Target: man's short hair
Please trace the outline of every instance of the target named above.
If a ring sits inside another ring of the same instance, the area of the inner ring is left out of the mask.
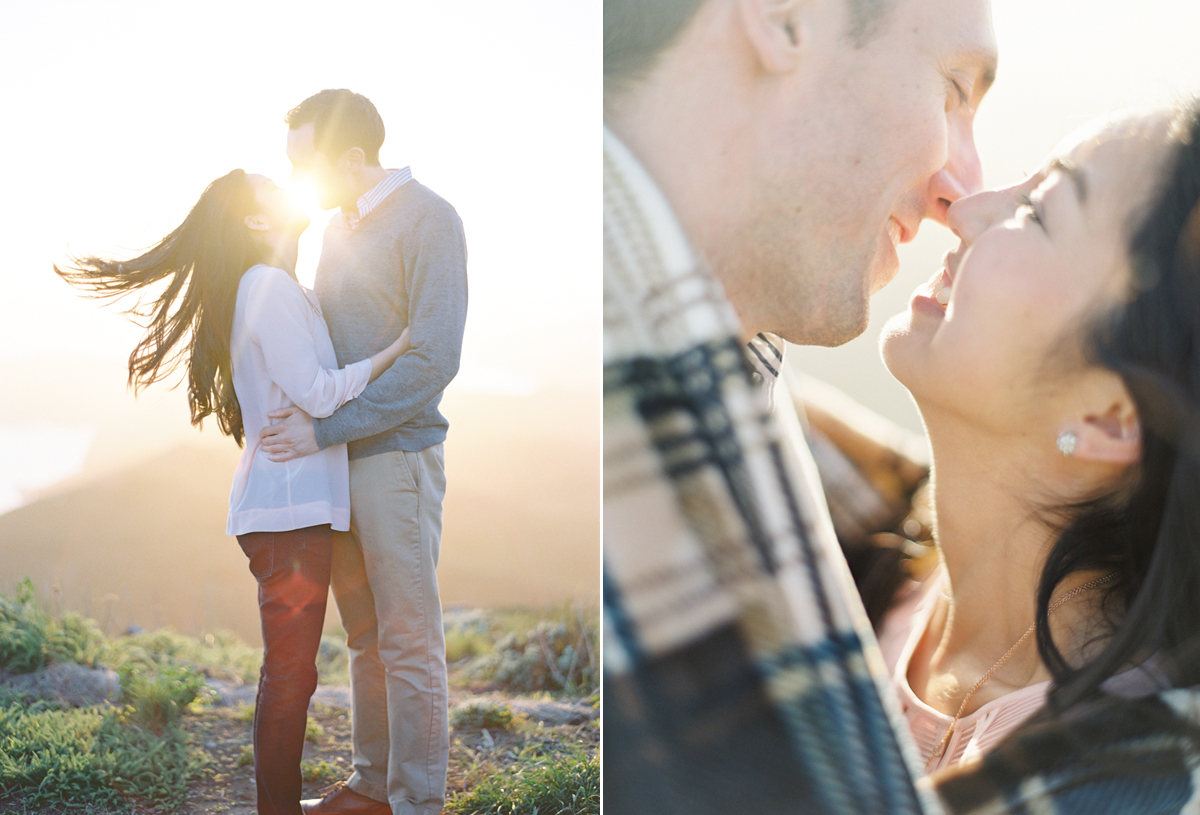
[[[650,70],[661,53],[668,48],[685,28],[706,0],[604,0],[604,77],[606,94],[618,91]],[[849,6],[850,23],[847,35],[859,48],[885,29],[887,13],[896,0],[846,0]]]
[[[379,166],[379,150],[385,138],[384,124],[375,106],[364,96],[345,89],[327,89],[310,96],[286,114],[285,121],[292,131],[312,122],[314,126],[314,148],[332,160],[354,146],[363,149],[366,164]]]
[[[894,0],[848,0],[850,8],[850,26],[847,32],[858,48],[866,44],[886,29],[888,13],[894,4]]]

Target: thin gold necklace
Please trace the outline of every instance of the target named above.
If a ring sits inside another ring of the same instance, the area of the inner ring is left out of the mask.
[[[949,726],[927,761],[926,768],[927,773],[931,763],[942,756],[948,745],[957,724],[973,696],[1006,662],[1012,655],[1036,630],[1036,620],[1025,632],[985,674],[976,682],[963,699]],[[1048,608],[1047,617],[1063,604],[1083,592],[1109,582],[1117,577],[1117,573],[1110,573],[1080,585],[1053,602]]]

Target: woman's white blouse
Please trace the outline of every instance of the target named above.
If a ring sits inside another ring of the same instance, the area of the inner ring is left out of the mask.
[[[232,483],[227,531],[230,536],[259,531],[284,531],[328,523],[336,530],[349,530],[349,481],[346,445],[339,445],[286,462],[271,462],[260,448],[259,433],[270,422],[266,413],[295,404],[313,417],[325,417],[362,392],[369,382],[371,367],[369,358],[339,369],[327,327],[314,294],[281,269],[259,264],[244,273],[238,288],[231,338],[232,377],[242,416],[246,444]]]

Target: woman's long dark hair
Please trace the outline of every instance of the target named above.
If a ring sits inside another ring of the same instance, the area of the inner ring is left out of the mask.
[[[1071,518],[1050,551],[1040,579],[1036,621],[1039,654],[1054,677],[1051,709],[1060,710],[1096,693],[1107,678],[1150,655],[1157,655],[1175,685],[1200,684],[1200,101],[1192,100],[1177,112],[1163,174],[1147,207],[1136,214],[1129,241],[1132,275],[1129,298],[1090,326],[1087,347],[1091,361],[1120,375],[1137,407],[1142,432],[1142,456],[1133,476],[1109,494],[1070,509]],[[1049,635],[1049,604],[1052,593],[1067,575],[1086,570],[1116,573],[1116,579],[1105,588],[1104,608],[1110,611],[1111,636],[1099,653],[1082,665],[1069,665]]]
[[[215,415],[221,431],[243,445],[241,411],[232,384],[230,341],[238,284],[245,271],[264,257],[264,248],[245,225],[245,218],[259,211],[253,188],[240,168],[217,179],[207,187],[182,223],[150,250],[128,261],[118,261],[95,257],[74,258],[66,268],[53,267],[68,282],[99,298],[116,298],[166,280],[164,291],[147,303],[141,296],[128,313],[146,320],[145,333],[128,358],[129,384],[134,391],[167,377],[186,361],[189,404],[192,424],[199,426],[205,417]]]

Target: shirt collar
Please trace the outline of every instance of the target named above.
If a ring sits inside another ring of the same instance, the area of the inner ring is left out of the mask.
[[[763,332],[752,338],[747,345],[747,357],[753,367],[756,379],[762,384],[773,408],[774,389],[781,373],[785,347],[783,340],[778,336]]]
[[[387,176],[372,188],[357,199],[355,212],[343,210],[342,215],[347,226],[352,229],[357,227],[360,222],[391,193],[413,179],[410,167],[406,167],[389,171]]]

